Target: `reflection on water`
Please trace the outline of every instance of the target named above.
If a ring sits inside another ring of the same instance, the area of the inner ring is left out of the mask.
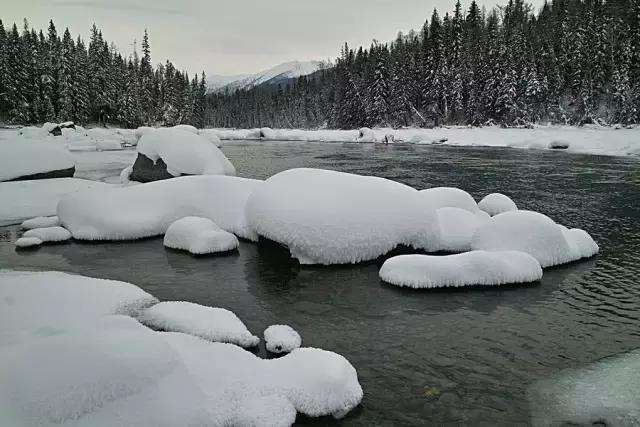
[[[540,210],[564,225],[586,228],[601,245],[601,254],[592,260],[546,270],[540,285],[420,292],[384,285],[378,278],[379,263],[373,262],[355,266],[324,268],[300,267],[278,248],[242,242],[238,253],[220,257],[198,258],[164,249],[161,238],[130,243],[70,244],[43,247],[36,251],[16,252],[12,243],[18,236],[16,227],[0,229],[0,267],[60,270],[132,282],[164,300],[183,300],[228,308],[236,312],[257,335],[272,323],[288,323],[302,334],[304,345],[324,348],[345,355],[356,368],[365,392],[363,407],[336,425],[516,425],[530,422],[526,393],[528,384],[569,367],[578,367],[610,355],[640,348],[640,287],[638,283],[640,246],[638,161],[625,159],[503,149],[335,144],[245,142],[227,144],[223,148],[242,176],[264,178],[290,167],[319,167],[391,178],[419,188],[445,185],[465,188],[477,198],[494,191],[506,192],[523,208]],[[304,420],[304,424],[325,424],[327,420]]]

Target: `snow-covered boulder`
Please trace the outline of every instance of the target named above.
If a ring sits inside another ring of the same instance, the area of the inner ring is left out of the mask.
[[[553,140],[548,144],[548,148],[554,150],[565,150],[569,148],[571,143],[565,140]]]
[[[512,250],[526,252],[538,260],[543,268],[566,263],[593,256],[599,251],[598,246],[586,232],[578,229],[570,230],[558,225],[550,218],[542,214],[529,211],[519,210],[501,214],[493,217],[485,224],[479,228],[473,237],[471,245],[472,250],[486,250],[493,251]]]
[[[84,240],[128,240],[163,235],[171,224],[181,218],[188,216],[196,216],[210,219],[225,231],[231,232],[242,238],[255,239],[254,233],[246,224],[244,217],[245,205],[250,194],[259,186],[263,185],[263,181],[218,175],[216,176],[190,176],[133,186],[104,188],[72,194],[62,199],[58,205],[57,211],[61,224],[71,232],[74,238]]]
[[[383,265],[379,273],[381,279],[388,283],[403,287],[422,288],[457,287],[478,285],[489,286],[508,284],[533,282],[542,279],[542,269],[537,260],[530,255],[523,252],[513,251],[498,251],[494,252],[480,251],[473,251],[461,254],[442,256],[416,255],[406,255],[389,258]]]
[[[277,354],[288,353],[300,347],[302,343],[302,340],[300,336],[294,329],[287,325],[270,325],[264,332],[264,337],[266,349],[270,352]]]
[[[207,139],[195,133],[177,129],[158,129],[145,133],[140,139],[137,146],[138,158],[134,164],[130,180],[146,182],[183,175],[235,175],[235,169],[231,163],[219,149]]]
[[[465,191],[461,189],[453,187],[436,187],[420,191],[421,196],[427,204],[435,209],[443,207],[455,207],[467,210],[472,213],[476,213],[479,209],[477,204],[471,195]]]
[[[259,129],[259,134],[260,138],[269,140],[273,140],[276,139],[276,135],[274,131],[270,128],[266,127],[262,127],[264,128]]]
[[[27,230],[38,228],[55,227],[61,225],[57,216],[39,216],[22,222],[21,227]]]
[[[357,140],[360,142],[368,142],[370,143],[375,142],[375,133],[370,128],[362,127],[364,128],[360,128],[358,132],[358,136]]]
[[[43,242],[52,242],[52,243],[65,241],[71,239],[71,233],[63,227],[57,226],[52,227],[38,228],[31,229],[26,231],[23,235],[23,237],[33,237],[37,238]]]
[[[414,188],[387,179],[316,169],[292,169],[272,176],[248,198],[246,213],[249,226],[260,235],[286,246],[294,257],[304,264],[349,264],[374,259],[387,253],[400,244],[428,250],[436,249],[439,243],[438,226],[434,210],[427,206]]]
[[[72,177],[75,172],[75,161],[70,152],[59,144],[30,141],[10,140],[12,141],[0,141],[0,181],[9,181]]]
[[[492,216],[507,212],[514,211],[518,210],[517,205],[507,196],[503,194],[499,193],[493,193],[486,196],[478,203],[478,207],[483,211]]]
[[[211,254],[215,253],[231,251],[237,249],[239,245],[237,237],[231,233],[223,230],[208,218],[192,217],[185,217],[176,221],[169,226],[164,237],[164,246],[174,249],[185,250],[195,255]]]
[[[43,244],[42,240],[36,237],[22,237],[18,239],[17,239],[15,243],[15,245],[19,248],[27,248],[32,247],[39,246]]]
[[[436,210],[438,222],[440,230],[440,241],[439,250],[450,252],[465,252],[470,250],[471,246],[471,240],[477,229],[483,224],[488,221],[489,217],[485,212],[481,211],[474,213],[464,209],[456,207],[443,207]]]
[[[177,125],[170,128],[171,129],[179,130],[189,132],[194,134],[198,134],[199,132],[197,128],[191,125],[181,124],[179,125]]]
[[[170,332],[181,332],[215,342],[231,343],[243,347],[255,347],[259,342],[259,338],[251,334],[242,321],[231,311],[221,308],[214,308],[188,302],[169,301],[157,304],[145,310],[139,318],[143,323],[157,329]]]
[[[30,126],[21,128],[18,132],[18,135],[23,139],[38,141],[43,141],[48,138],[50,134],[48,129],[38,127]]]

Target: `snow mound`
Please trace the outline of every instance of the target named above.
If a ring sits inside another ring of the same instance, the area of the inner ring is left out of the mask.
[[[608,359],[583,368],[567,370],[555,377],[536,382],[529,391],[530,406],[532,411],[532,421],[534,426],[586,425],[626,426],[630,427],[640,425],[640,367],[640,351],[635,351]]]
[[[358,141],[361,142],[367,142],[372,143],[376,141],[375,135],[373,131],[369,128],[364,127],[359,129],[358,134]]]
[[[428,250],[436,248],[439,242],[437,223],[434,210],[425,204],[415,189],[399,183],[381,178],[356,175],[326,170],[312,169],[292,169],[272,176],[249,196],[246,209],[248,225],[260,235],[287,246],[293,257],[303,264],[349,264],[374,259],[402,244]]]
[[[24,229],[28,230],[36,228],[42,228],[59,226],[60,224],[59,220],[57,216],[39,216],[22,222],[21,227]]]
[[[465,252],[471,250],[471,240],[477,229],[483,224],[489,220],[489,216],[484,212],[480,211],[473,213],[461,208],[455,207],[443,207],[436,210],[440,229],[440,243],[439,250],[451,252]]]
[[[2,154],[0,157],[0,181],[5,181],[37,174],[67,170],[75,167],[75,162],[70,152],[60,145],[52,143],[13,140],[11,141],[0,141],[0,151]]]
[[[211,129],[203,129],[198,132],[199,134],[215,145],[219,148],[221,145],[221,140],[216,131]]]
[[[420,195],[424,198],[426,203],[427,203],[435,209],[443,207],[455,207],[467,210],[472,213],[476,213],[479,209],[477,204],[471,195],[465,191],[458,188],[450,187],[436,187],[420,191]]]
[[[471,244],[472,250],[488,250],[492,251],[511,250],[526,252],[538,260],[543,268],[575,261],[579,259],[595,255],[599,250],[597,245],[587,233],[581,230],[569,230],[557,224],[547,216],[535,212],[519,210],[505,213],[493,217],[485,224],[479,228],[473,237]]]
[[[71,239],[71,233],[63,227],[58,226],[54,226],[54,227],[36,228],[28,230],[22,236],[26,238],[30,237],[34,237],[38,239],[42,242],[60,242],[65,241]]]
[[[170,128],[171,129],[179,130],[189,132],[194,134],[198,134],[199,132],[197,128],[191,125],[181,124],[179,125],[177,125]]]
[[[169,226],[164,237],[164,246],[175,249],[185,250],[197,255],[215,253],[229,251],[237,249],[239,245],[238,240],[235,235],[223,230],[208,218],[190,217],[186,217],[176,221]]]
[[[15,245],[19,248],[24,248],[37,246],[42,245],[43,241],[40,239],[36,237],[22,237],[18,239],[17,239],[15,243]]]
[[[287,325],[270,325],[264,332],[265,345],[268,351],[278,354],[283,353],[288,353],[300,347],[302,343],[301,337],[294,329]]]
[[[182,174],[191,175],[235,175],[235,169],[231,163],[219,149],[205,138],[195,133],[178,129],[157,129],[144,133],[137,144],[137,152],[152,160],[155,164],[160,158],[166,163],[168,172],[176,177]]]
[[[58,216],[62,225],[71,232],[74,238],[84,240],[128,240],[161,235],[165,233],[169,226],[178,219],[188,216],[196,216],[210,219],[225,231],[232,232],[243,238],[253,238],[253,233],[244,223],[244,211],[249,195],[264,182],[263,181],[216,175],[218,176],[189,176],[132,186],[107,188],[73,194],[63,198],[58,205]]]
[[[498,251],[494,252],[478,251],[474,251],[466,253],[446,256],[408,255],[399,256],[388,259],[381,268],[379,274],[383,281],[402,287],[419,288],[457,287],[479,285],[483,286],[533,282],[542,279],[542,268],[536,259],[524,252],[512,251]]]
[[[264,128],[259,129],[259,132],[260,138],[271,140],[272,140],[276,139],[276,135],[274,131],[270,128],[266,127],[262,127]]]
[[[517,205],[507,196],[503,194],[499,193],[493,193],[486,196],[478,203],[478,207],[483,211],[492,216],[507,212],[514,211],[518,210]]]
[[[199,337],[210,341],[234,344],[243,347],[253,347],[259,343],[259,338],[251,334],[242,321],[231,311],[221,308],[214,308],[188,302],[172,302],[162,302],[147,309],[141,314],[140,319],[143,323],[157,329],[172,332],[180,332]]]
[[[138,127],[134,132],[135,137],[139,140],[143,135],[147,133],[155,130],[155,128],[146,126],[140,126],[142,127]]]

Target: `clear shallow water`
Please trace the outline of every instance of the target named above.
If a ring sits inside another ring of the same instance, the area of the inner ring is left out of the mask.
[[[538,285],[421,292],[394,288],[379,281],[377,263],[328,268],[302,268],[275,249],[243,242],[237,254],[210,258],[198,258],[164,249],[161,238],[130,243],[70,244],[43,247],[34,251],[16,252],[12,243],[18,236],[18,228],[0,228],[0,267],[59,270],[132,282],[164,300],[183,300],[228,308],[236,312],[254,333],[260,334],[270,323],[288,323],[301,333],[304,344],[342,353],[356,368],[366,395],[361,408],[333,425],[527,425],[531,419],[525,391],[530,383],[570,367],[579,367],[602,358],[640,348],[640,162],[630,159],[504,149],[337,144],[236,142],[222,147],[242,176],[263,178],[292,167],[318,167],[386,177],[420,188],[445,185],[462,187],[478,198],[497,190],[511,195],[520,207],[542,211],[564,225],[586,228],[601,245],[601,254],[594,259],[548,270]],[[330,420],[301,420],[303,424],[326,425]]]

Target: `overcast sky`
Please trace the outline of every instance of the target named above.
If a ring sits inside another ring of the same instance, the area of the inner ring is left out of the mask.
[[[60,35],[67,25],[73,36],[81,35],[87,40],[89,27],[95,22],[107,40],[116,44],[120,51],[127,55],[131,53],[134,39],[138,39],[138,50],[144,29],[148,28],[154,64],[169,59],[178,67],[191,72],[204,70],[208,74],[228,74],[253,73],[283,62],[294,60],[332,59],[339,54],[340,47],[346,40],[351,46],[369,45],[373,38],[384,42],[393,39],[399,30],[418,29],[436,6],[442,16],[453,8],[455,0],[152,0],[0,0],[0,17],[5,24],[16,22],[21,29],[22,18],[26,17],[34,28],[46,30],[49,19],[53,19]],[[488,8],[505,2],[488,0],[483,3]],[[531,0],[535,6],[540,6],[544,0]],[[463,2],[463,7],[467,7],[471,0]]]

